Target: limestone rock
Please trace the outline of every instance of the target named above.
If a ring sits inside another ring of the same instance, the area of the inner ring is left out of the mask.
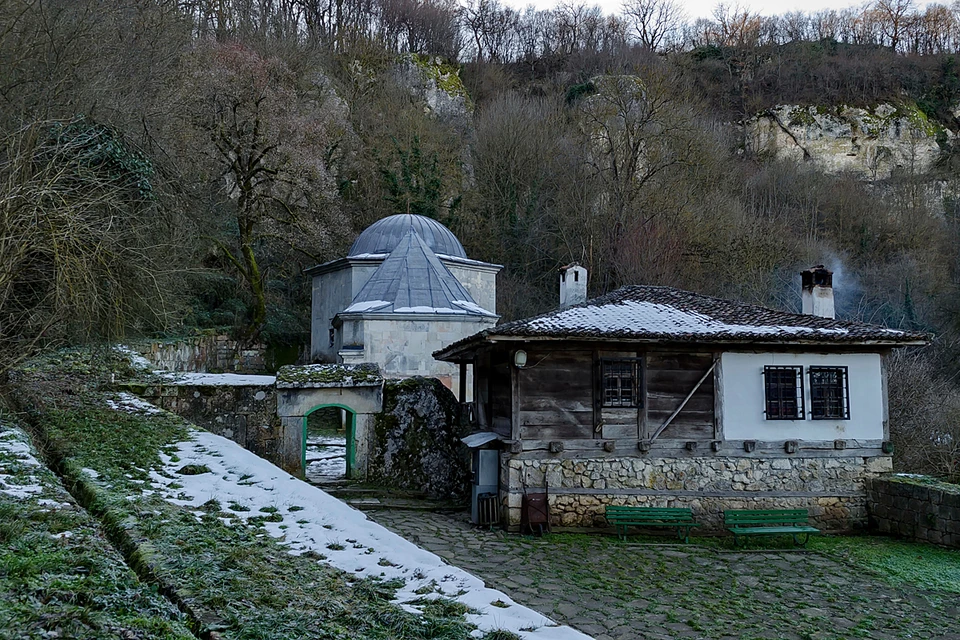
[[[460,499],[467,495],[469,479],[466,448],[459,440],[469,432],[459,421],[459,406],[455,397],[438,379],[416,377],[398,381],[393,380],[385,382],[383,394],[383,411],[375,417],[374,435],[370,444],[368,480],[385,486],[422,491],[431,497]]]
[[[883,104],[871,109],[842,106],[828,108],[811,106],[781,105],[760,114],[745,123],[745,143],[747,151],[776,158],[810,162],[826,173],[852,172],[868,180],[884,179],[901,170],[923,173],[929,170],[940,157],[940,141],[946,141],[954,137],[950,131],[929,119],[913,104]]]

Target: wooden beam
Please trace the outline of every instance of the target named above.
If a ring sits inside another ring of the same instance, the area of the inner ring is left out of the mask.
[[[650,440],[656,440],[659,435],[664,431],[682,410],[707,378],[715,369],[719,361],[715,360],[712,364],[699,380],[691,391],[687,395],[678,407],[665,421],[652,436]]]
[[[509,365],[511,381],[511,439],[518,441],[521,439],[520,411],[520,394],[521,390],[520,381],[520,371],[511,363]]]
[[[721,353],[714,353],[715,370],[714,383],[714,436],[716,440],[724,440],[723,410],[723,379],[722,372]]]
[[[468,400],[466,399],[467,391],[467,363],[462,361],[459,365],[459,397],[458,399],[460,403],[464,403]]]
[[[644,457],[652,459],[665,458],[803,458],[807,457],[826,458],[861,458],[885,455],[881,451],[882,439],[847,440],[845,449],[835,449],[835,440],[798,440],[798,452],[787,455],[784,450],[785,440],[773,441],[756,441],[755,450],[750,452],[745,451],[743,440],[724,441],[719,451],[713,451],[710,446],[711,440],[697,440],[699,446],[693,451],[686,449],[686,443],[691,440],[659,440],[648,443],[650,448],[646,453],[639,451],[637,439],[607,439],[615,443],[615,450],[612,454],[603,450],[603,440],[585,439],[564,439],[564,457],[575,458],[614,457],[627,458]],[[522,457],[526,459],[539,459],[548,451],[550,440],[524,440]]]

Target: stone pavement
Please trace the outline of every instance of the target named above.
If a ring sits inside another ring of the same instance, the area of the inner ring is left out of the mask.
[[[370,518],[486,581],[488,585],[505,592],[518,602],[602,640],[664,639],[669,638],[821,640],[855,638],[929,638],[960,639],[960,595],[919,591],[912,587],[892,587],[878,577],[818,553],[800,550],[735,552],[689,545],[624,543],[607,535],[553,534],[543,538],[479,530],[470,525],[466,515],[393,510],[368,512]]]

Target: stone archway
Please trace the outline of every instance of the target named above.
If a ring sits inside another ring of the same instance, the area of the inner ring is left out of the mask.
[[[365,363],[354,365],[330,364],[282,367],[277,374],[277,413],[280,423],[280,452],[281,466],[291,474],[303,477],[305,472],[305,436],[307,415],[322,407],[334,406],[348,411],[352,417],[352,437],[347,438],[353,449],[348,455],[347,472],[350,478],[362,479],[366,477],[369,446],[374,428],[374,416],[382,410],[383,379],[376,364]]]

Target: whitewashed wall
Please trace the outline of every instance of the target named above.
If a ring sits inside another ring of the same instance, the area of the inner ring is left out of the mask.
[[[446,347],[455,342],[494,325],[497,320],[486,317],[463,316],[414,319],[404,315],[394,319],[378,317],[372,314],[364,318],[352,319],[344,322],[343,334],[363,334],[363,348],[353,351],[341,350],[340,355],[344,363],[374,362],[379,365],[384,378],[398,378],[421,376],[438,378],[457,395],[459,394],[459,365],[434,360],[432,353]],[[472,370],[468,370],[467,397],[461,401],[472,401]]]
[[[801,354],[779,353],[727,353],[721,355],[724,437],[729,440],[752,440],[771,441],[788,439],[805,440],[862,439],[884,439],[884,400],[881,371],[881,356],[877,354]],[[789,366],[804,366],[804,399],[807,415],[801,420],[765,420],[763,367],[768,365]],[[809,377],[807,371],[810,366],[848,366],[850,420],[811,420],[808,413],[811,407]]]

